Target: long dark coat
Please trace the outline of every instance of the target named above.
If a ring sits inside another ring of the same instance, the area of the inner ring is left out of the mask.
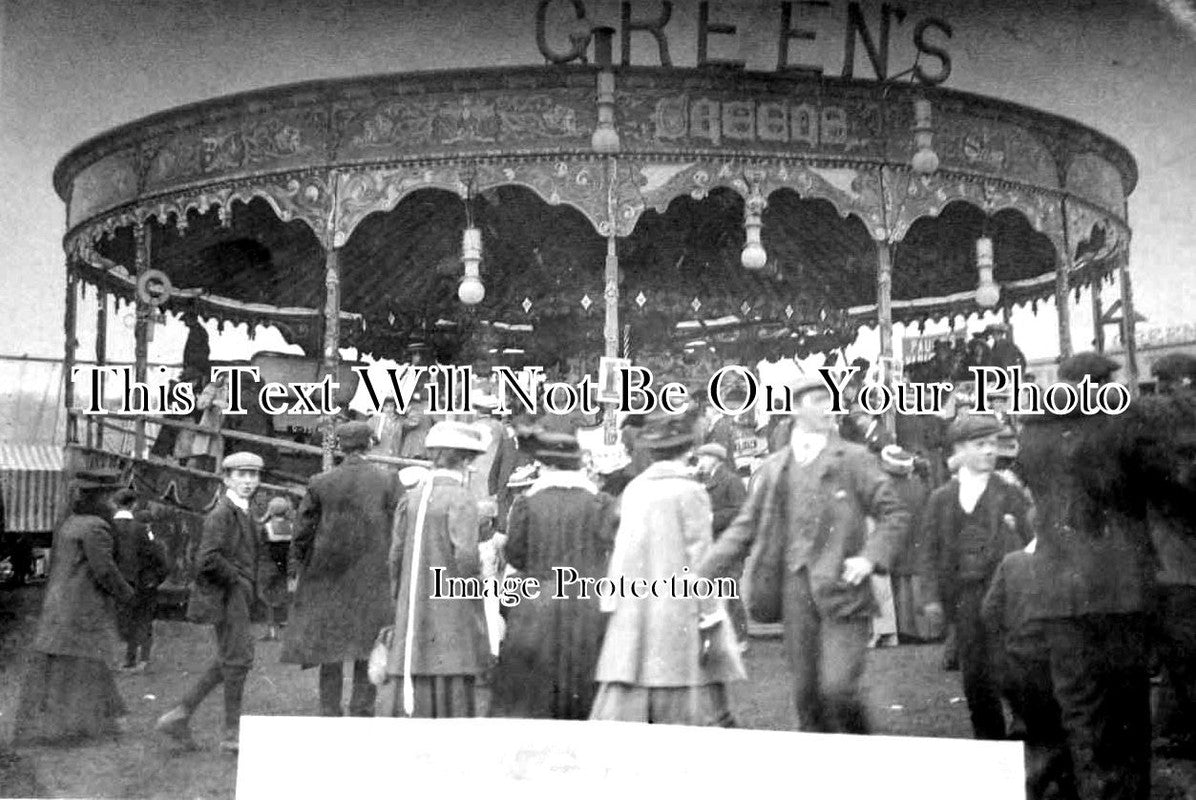
[[[31,647],[36,652],[105,661],[116,645],[116,604],[133,598],[133,588],[123,579],[114,559],[113,535],[109,523],[101,517],[75,514],[65,520],[53,536],[49,575],[37,631]]]
[[[1142,467],[1131,435],[1137,426],[1132,415],[1124,419],[1103,415],[1084,416],[1079,413],[1025,417],[1016,469],[1035,499],[1038,541],[1035,555],[1041,566],[1035,571],[1041,578],[1038,607],[1031,610],[1036,618],[1072,618],[1095,614],[1133,613],[1146,610],[1150,602],[1153,561],[1143,506],[1152,488],[1139,484]]]
[[[612,497],[583,487],[554,485],[552,472],[516,500],[510,512],[506,553],[509,564],[524,575],[539,578],[542,590],[539,599],[524,600],[507,612],[507,630],[494,674],[492,714],[528,718],[588,719],[595,691],[594,673],[605,624],[597,599],[554,600],[553,567],[572,567],[581,577],[602,578],[614,537],[615,509]]]
[[[312,478],[300,507],[290,553],[299,579],[282,649],[282,662],[307,665],[367,659],[380,629],[390,623],[392,611],[387,564],[395,508],[402,492],[395,473],[367,462],[359,453],[347,456],[340,466]]]
[[[905,547],[899,551],[890,567],[890,571],[894,577],[910,576],[917,571],[920,554],[925,546],[926,535],[925,526],[925,508],[929,491],[923,478],[916,473],[905,475],[889,473],[889,479],[910,514],[909,533],[907,537]]]

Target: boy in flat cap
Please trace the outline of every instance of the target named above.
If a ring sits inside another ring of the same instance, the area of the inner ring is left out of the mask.
[[[250,503],[259,486],[264,465],[260,455],[239,451],[224,458],[222,468],[225,491],[205,517],[201,541],[196,555],[197,575],[189,600],[187,617],[192,622],[213,624],[215,632],[217,653],[199,679],[178,704],[158,719],[156,729],[184,746],[195,747],[190,730],[190,719],[196,709],[213,689],[224,684],[224,734],[219,746],[222,752],[236,753],[245,681],[254,659],[254,643],[251,626],[251,609],[255,598],[259,534],[256,520],[250,512]]]
[[[322,716],[342,716],[343,662],[354,662],[349,712],[354,716],[374,716],[376,692],[368,677],[367,662],[379,630],[391,622],[393,610],[390,600],[388,562],[394,511],[403,492],[396,474],[363,458],[372,441],[370,424],[356,420],[337,427],[337,437],[344,459],[340,465],[311,479],[299,510],[290,552],[298,581],[290,619],[284,635],[281,661],[308,667],[319,665],[319,702]]]
[[[996,569],[1006,554],[1025,546],[1032,537],[1025,494],[995,475],[999,437],[1004,426],[993,416],[964,412],[955,420],[950,435],[959,470],[955,477],[931,493],[925,513],[926,532],[920,571],[927,580],[927,616],[942,618],[945,607],[947,619],[955,626],[960,667],[975,738],[1003,740],[1007,733],[994,661],[996,643],[982,621],[981,601]]]

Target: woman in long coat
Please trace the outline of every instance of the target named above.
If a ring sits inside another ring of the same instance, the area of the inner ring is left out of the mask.
[[[481,599],[434,597],[434,570],[439,570],[446,590],[450,578],[479,579],[481,567],[478,549],[478,511],[475,498],[466,486],[465,473],[471,461],[486,449],[481,430],[464,423],[447,421],[435,424],[428,432],[425,445],[433,460],[433,471],[401,500],[396,511],[389,561],[392,593],[395,599],[394,631],[387,669],[389,679],[383,693],[383,707],[390,716],[441,717],[468,717],[476,715],[474,688],[476,678],[485,668],[490,654]]]
[[[677,591],[667,588],[657,597],[615,597],[602,603],[611,613],[596,671],[599,686],[590,719],[701,725],[734,725],[726,700],[725,683],[745,678],[735,639],[720,599],[699,600],[681,587],[693,581],[699,563],[712,541],[712,510],[705,488],[691,476],[686,463],[693,445],[692,422],[680,416],[661,414],[647,417],[641,439],[654,461],[624,489],[618,530],[608,576],[617,583],[621,576],[629,586],[637,579],[669,581],[675,575]]]
[[[28,670],[17,707],[14,740],[20,744],[57,743],[120,734],[127,709],[118,692],[108,664],[117,642],[116,607],[132,599],[135,591],[122,576],[114,558],[111,495],[118,486],[118,475],[103,471],[79,473],[75,487],[78,493],[70,515],[54,533],[48,581],[35,639],[31,645]]]
[[[554,567],[570,567],[582,578],[602,578],[613,540],[615,515],[614,500],[599,491],[581,471],[582,457],[575,435],[544,432],[533,453],[542,466],[540,476],[511,507],[506,552],[508,563],[523,575],[540,579],[541,596],[524,600],[507,610],[507,631],[493,677],[491,716],[585,720],[589,715],[595,691],[594,673],[605,624],[596,599],[553,600]]]

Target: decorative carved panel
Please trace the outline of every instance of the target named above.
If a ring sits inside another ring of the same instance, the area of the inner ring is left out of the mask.
[[[124,151],[106,157],[86,168],[76,177],[72,185],[71,199],[68,211],[68,226],[72,227],[92,216],[127,202],[137,196],[138,187],[136,162],[132,151]]]
[[[1097,155],[1090,153],[1083,153],[1073,157],[1067,171],[1067,190],[1121,217],[1125,198],[1120,174],[1109,162]]]
[[[966,107],[951,103],[946,108],[936,107],[933,115],[934,147],[943,168],[964,170],[1027,183],[1045,188],[1058,188],[1058,175],[1054,158],[1049,150],[1036,136],[1020,125],[971,112]]]

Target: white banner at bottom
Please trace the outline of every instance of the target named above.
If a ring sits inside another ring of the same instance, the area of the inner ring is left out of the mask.
[[[831,735],[607,722],[567,722],[546,720],[246,717],[242,719],[236,798],[445,797],[527,797],[527,791],[543,789],[571,799],[625,791],[637,798],[659,788],[661,797],[742,797],[780,795],[834,798],[916,797],[920,800],[1015,799],[1025,797],[1023,756],[1021,743],[904,737]],[[426,788],[436,794],[411,793]]]

